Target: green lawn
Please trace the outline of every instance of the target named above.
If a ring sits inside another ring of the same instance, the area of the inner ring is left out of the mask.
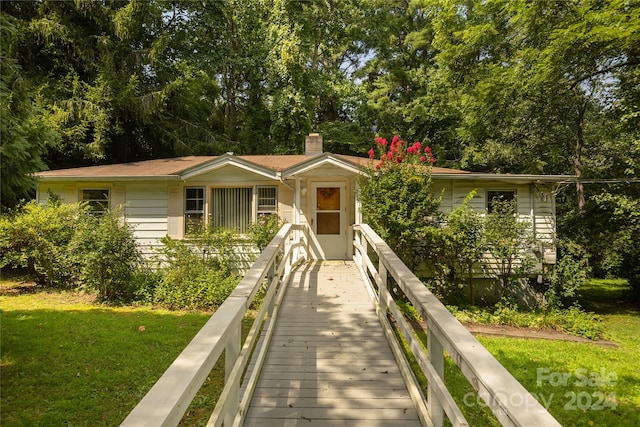
[[[626,284],[622,281],[592,281],[582,291],[581,305],[586,309],[601,314],[607,338],[617,343],[619,348],[604,347],[588,343],[493,337],[478,337],[479,341],[546,407],[563,426],[640,426],[640,312],[625,303],[623,296]],[[464,385],[452,362],[450,361],[445,375],[459,392],[454,396],[466,412],[471,425],[497,425],[474,397],[465,394],[472,390]]]
[[[2,326],[1,337],[1,426],[110,426],[119,424],[209,318],[206,313],[176,313],[145,308],[116,308],[100,307],[75,294],[48,292],[2,295],[0,301]],[[3,280],[3,287],[14,285]]]
[[[96,306],[85,296],[72,293],[40,292],[5,293],[0,298],[1,320],[1,426],[106,426],[119,424],[206,321],[209,313],[180,313],[144,308],[116,308]],[[512,374],[544,404],[549,404],[550,412],[565,426],[640,426],[640,317],[638,312],[625,304],[622,295],[624,283],[619,281],[593,281],[583,292],[582,307],[601,313],[608,338],[619,344],[618,349],[588,344],[554,341],[485,337],[478,338]],[[445,376],[472,426],[496,424],[474,397],[465,396],[471,389],[466,380],[462,381],[449,360]],[[205,384],[207,391],[197,396],[186,425],[195,425],[208,416],[220,390],[223,372],[217,367]],[[4,280],[2,286],[16,286],[13,282]],[[598,384],[595,376],[604,374],[601,380]]]

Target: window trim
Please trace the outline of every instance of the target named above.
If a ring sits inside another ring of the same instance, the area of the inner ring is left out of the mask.
[[[216,213],[214,204],[214,193],[216,190],[225,191],[236,190],[249,191],[248,200],[248,209],[242,206],[243,212],[242,217],[246,217],[249,222],[240,228],[234,227],[242,233],[246,233],[249,225],[255,223],[261,216],[272,215],[279,215],[280,207],[280,189],[278,185],[274,185],[262,184],[258,185],[247,182],[244,183],[215,185],[209,185],[202,183],[195,185],[183,186],[182,195],[182,204],[183,236],[188,234],[189,223],[188,216],[190,213],[197,214],[202,214],[203,222],[208,227],[214,224],[213,217]],[[203,193],[203,207],[201,211],[197,210],[187,210],[187,191],[191,189],[200,189]],[[263,189],[270,189],[274,192],[272,197],[267,197],[268,201],[273,203],[261,204],[260,199],[260,194]],[[215,226],[228,227],[228,223],[224,225],[218,224]],[[234,208],[237,212],[240,206]],[[241,196],[243,200],[245,196]]]
[[[278,214],[279,209],[278,186],[276,185],[256,185],[255,188],[256,202],[255,200],[256,219],[260,217],[260,216]],[[260,198],[260,190],[265,190],[267,189],[272,189],[274,192],[273,205],[265,205],[270,207],[268,209],[264,208],[261,209]]]
[[[184,231],[185,235],[189,233],[190,222],[187,215],[201,214],[201,224],[205,223],[207,203],[207,199],[206,195],[207,191],[205,186],[186,186],[183,193],[184,197],[183,209],[184,227]],[[189,199],[190,200],[195,200],[197,201],[202,200],[202,209],[187,209]],[[202,190],[202,197],[196,197],[188,198],[187,195],[188,190]]]

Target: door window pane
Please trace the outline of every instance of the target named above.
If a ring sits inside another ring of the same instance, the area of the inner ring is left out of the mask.
[[[317,210],[321,211],[328,210],[340,210],[340,187],[317,187]]]
[[[341,198],[340,187],[318,187],[316,191],[316,233],[319,235],[341,235]]]
[[[340,212],[317,212],[317,235],[340,235]]]

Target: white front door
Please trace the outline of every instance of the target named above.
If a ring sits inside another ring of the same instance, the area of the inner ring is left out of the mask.
[[[347,252],[346,183],[342,182],[314,182],[311,186],[311,228],[313,232],[312,244],[316,259],[347,259]]]

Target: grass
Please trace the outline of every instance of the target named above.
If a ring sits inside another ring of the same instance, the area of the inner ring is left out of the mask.
[[[6,426],[50,426],[54,425],[103,426],[119,424],[143,396],[207,320],[210,313],[172,312],[141,307],[103,307],[95,305],[90,296],[76,293],[32,291],[10,278],[0,282],[5,291],[0,297],[2,323],[0,371],[1,425]],[[640,316],[636,309],[624,303],[625,282],[620,281],[592,281],[583,290],[580,305],[600,315],[608,338],[618,343],[619,348],[569,342],[492,337],[478,337],[479,341],[565,426],[640,426]],[[471,387],[450,359],[446,358],[445,380],[472,426],[498,426],[491,413],[476,398]],[[217,366],[189,409],[183,425],[202,425],[206,422],[224,382],[222,369]],[[609,382],[596,384],[595,375],[604,375],[601,379]],[[12,293],[6,288],[21,288]],[[586,384],[578,385],[584,376]],[[560,378],[567,377],[566,384]]]
[[[11,278],[0,282],[4,290],[0,303],[2,321],[0,370],[1,426],[7,426],[105,426],[118,425],[134,407],[209,318],[211,313],[174,312],[138,307],[101,307],[94,304],[91,297],[75,293],[49,292],[31,292],[23,288],[18,292],[10,291],[22,286]],[[224,371],[217,366],[205,384],[206,392],[200,394],[190,409],[187,424],[195,425],[199,416],[208,417],[224,382]],[[206,405],[208,412],[202,410]]]
[[[620,348],[604,347],[589,343],[581,343],[500,337],[478,337],[478,339],[515,378],[544,405],[563,426],[640,426],[640,333],[640,311],[625,303],[626,282],[622,281],[610,281],[594,280],[582,289],[581,305],[587,310],[595,311],[601,316],[607,337],[618,344]],[[491,426],[498,425],[493,417],[475,397],[470,397],[471,388],[450,359],[448,359],[445,374],[448,385],[455,393],[454,397],[473,426]]]

